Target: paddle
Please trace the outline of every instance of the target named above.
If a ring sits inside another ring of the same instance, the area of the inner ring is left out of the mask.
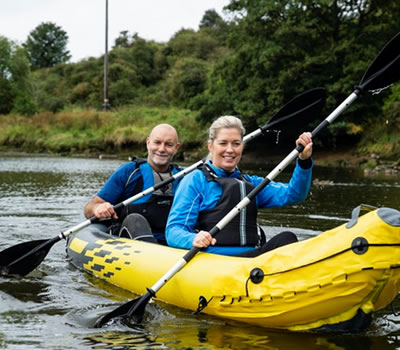
[[[7,274],[24,276],[36,268],[41,263],[48,253],[51,247],[57,242],[68,237],[70,235],[94,223],[101,222],[96,216],[92,216],[92,217],[81,223],[62,232],[54,238],[48,239],[36,240],[20,243],[4,250],[0,254],[0,270],[2,275],[7,275]],[[169,178],[149,188],[142,192],[137,194],[114,206],[114,210],[118,210],[139,199],[186,175],[204,163],[205,161],[201,160],[177,173],[173,175]]]
[[[2,275],[17,275],[24,276],[36,268],[44,259],[53,245],[57,242],[82,229],[90,225],[100,221],[94,216],[75,226],[70,228],[53,238],[49,239],[36,240],[22,243],[15,245],[0,252],[0,269]],[[292,126],[295,124],[289,122],[295,117],[301,119],[309,118],[309,115],[320,113],[325,101],[325,90],[321,88],[315,88],[297,96],[288,103],[276,114],[271,118],[269,122],[244,138],[244,142],[250,140],[273,127],[282,129],[287,126]],[[171,177],[120,203],[113,207],[117,210],[147,195],[184,176],[203,164],[204,160],[201,160]]]
[[[376,58],[362,79],[360,84],[352,94],[341,104],[322,122],[312,131],[312,135],[313,139],[346,109],[356,97],[364,91],[377,90],[383,89],[397,82],[400,78],[399,74],[400,70],[400,33],[385,46]],[[96,327],[101,327],[114,318],[119,318],[127,325],[133,325],[141,321],[147,304],[165,284],[189,262],[201,249],[193,247],[168,271],[151,288],[147,288],[146,294],[140,297],[127,302],[111,312],[105,315],[97,321]],[[208,232],[214,237],[219,232],[237,215],[248,205],[253,198],[279,174],[305,149],[302,145],[298,145],[294,150],[265,177],[261,183],[257,186]]]
[[[304,126],[318,115],[319,115],[325,103],[325,90],[321,88],[315,88],[298,95],[291,100],[286,104],[270,119],[268,123],[249,134],[244,137],[243,141],[246,142],[269,130],[276,128],[282,129],[290,127],[295,128],[301,125]],[[155,293],[161,286],[156,285],[152,287],[144,297],[132,300],[124,304],[115,310],[105,315],[96,323],[96,327],[101,327],[112,319],[118,317],[123,317],[130,314],[130,309],[135,305],[135,313],[140,309],[140,313],[144,314],[144,309],[147,303],[155,294]],[[174,267],[171,271],[171,276],[165,280],[165,275],[163,278],[164,283],[178,271]],[[189,253],[195,255],[198,251],[193,249],[183,258],[186,262]]]

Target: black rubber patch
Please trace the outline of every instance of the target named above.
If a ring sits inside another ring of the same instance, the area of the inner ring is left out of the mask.
[[[103,250],[103,249],[99,251],[94,254],[96,256],[100,257],[104,257],[108,255],[111,255],[111,251]]]
[[[255,284],[261,283],[263,281],[264,277],[264,273],[262,269],[258,268],[255,268],[251,270],[250,275],[250,280]]]
[[[359,255],[366,253],[368,249],[369,245],[368,241],[364,238],[362,237],[358,237],[354,239],[352,243],[352,248],[353,252]]]
[[[98,271],[100,271],[104,269],[106,267],[103,265],[95,264],[91,266],[91,270]]]

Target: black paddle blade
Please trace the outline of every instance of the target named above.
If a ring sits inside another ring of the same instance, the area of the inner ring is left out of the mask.
[[[96,322],[95,328],[100,328],[107,324],[111,321],[115,319],[119,320],[126,325],[132,327],[140,323],[141,323],[147,303],[150,301],[154,294],[149,290],[144,296],[134,299],[120,306],[116,309],[109,313],[105,315]]]
[[[101,317],[95,324],[95,328],[100,328],[109,323],[111,320],[116,319],[121,319],[128,314],[129,310],[141,299],[139,298],[131,300],[130,301],[120,306],[111,312]]]
[[[37,240],[21,243],[8,248],[0,252],[0,275],[15,275],[24,276],[36,268],[41,263],[48,253],[50,249],[60,238],[56,237],[48,240]]]
[[[280,130],[296,128],[298,126],[304,126],[319,116],[325,104],[326,94],[326,90],[322,88],[314,88],[296,96],[281,108],[269,121],[266,125],[262,127],[263,131],[269,129],[275,128]]]
[[[400,80],[400,32],[389,41],[374,60],[365,73],[358,88],[363,91],[364,90],[372,92],[379,92],[384,89],[389,87]]]

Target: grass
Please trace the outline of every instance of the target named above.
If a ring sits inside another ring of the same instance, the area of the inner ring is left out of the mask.
[[[184,153],[199,152],[206,139],[206,128],[200,126],[196,119],[196,114],[188,110],[172,108],[139,107],[135,106],[107,112],[103,111],[76,109],[55,114],[46,112],[29,117],[14,115],[0,115],[0,149],[27,152],[46,152],[60,154],[91,154],[100,152],[105,153],[125,153],[134,151],[140,156],[145,154],[145,140],[154,126],[160,123],[168,123],[176,127],[182,144],[181,151],[181,157]]]
[[[107,112],[90,109],[73,108],[56,114],[45,112],[29,117],[14,115],[0,115],[0,150],[37,153],[49,153],[67,155],[80,155],[95,156],[99,154],[111,154],[123,157],[127,155],[142,157],[146,155],[145,140],[154,126],[160,123],[168,123],[175,126],[180,136],[181,147],[175,159],[179,161],[191,161],[200,159],[207,154],[206,141],[207,126],[200,125],[196,119],[196,113],[186,109],[134,106],[130,106]],[[368,157],[372,154],[378,155],[380,159],[395,161],[400,160],[400,118],[391,118],[390,123],[384,121],[371,123],[371,126],[362,132],[363,137],[356,148],[345,152],[354,152],[361,157]],[[344,159],[339,163],[335,163],[336,166],[349,166]],[[365,166],[373,166],[372,163]]]
[[[400,158],[400,140],[399,136],[400,132],[397,125],[392,125],[385,123],[377,123],[365,133],[365,137],[361,141],[357,148],[357,151],[362,154],[375,154],[384,159],[391,160],[395,160]]]

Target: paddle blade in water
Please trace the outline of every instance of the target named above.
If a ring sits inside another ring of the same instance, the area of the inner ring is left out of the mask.
[[[326,94],[326,90],[322,88],[314,88],[296,96],[285,105],[274,115],[263,129],[271,129],[275,128],[280,130],[297,128],[301,126],[306,127],[309,122],[319,117],[325,104]]]
[[[95,327],[96,328],[100,328],[111,322],[112,320],[117,319],[122,319],[122,317],[126,316],[131,308],[141,299],[139,298],[131,300],[129,302],[125,303],[117,308],[111,312],[103,316],[96,322]]]
[[[365,90],[373,93],[377,93],[386,88],[389,87],[400,80],[400,33],[399,33],[389,41],[374,60],[364,75],[360,83],[359,88],[364,91]]]
[[[0,274],[5,275],[17,275],[24,276],[36,268],[44,259],[55,242],[60,240],[57,236],[56,238],[44,240],[36,240],[22,243],[15,245],[0,252]]]
[[[111,312],[105,315],[96,322],[95,327],[99,328],[109,323],[113,320],[119,320],[123,323],[128,326],[133,327],[140,323],[141,323],[144,314],[145,308],[148,303],[154,295],[154,294],[150,289],[146,294],[139,298],[134,299],[120,306]]]

